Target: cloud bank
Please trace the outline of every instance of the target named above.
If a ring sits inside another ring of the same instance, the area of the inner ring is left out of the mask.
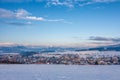
[[[105,41],[116,42],[120,42],[120,38],[113,38],[101,37],[96,37],[92,36],[88,39],[90,40],[97,41]]]

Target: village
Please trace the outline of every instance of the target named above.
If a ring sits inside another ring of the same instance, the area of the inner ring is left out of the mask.
[[[0,64],[58,64],[73,65],[120,65],[120,55],[111,55],[113,56],[105,55],[101,55],[97,54],[93,55],[87,54],[82,55],[80,54],[36,54],[28,56],[23,56],[19,54],[3,54],[5,55],[0,55]]]

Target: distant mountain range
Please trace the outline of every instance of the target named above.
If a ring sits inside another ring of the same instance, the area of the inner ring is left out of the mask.
[[[89,51],[93,50],[104,51],[120,51],[120,44],[116,45],[104,46],[100,47],[90,48],[85,49],[77,48],[70,48],[56,47],[30,47],[26,46],[28,47],[24,46],[8,46],[4,47],[6,46],[2,47],[4,46],[0,46],[0,53],[24,53],[26,52],[30,53],[28,52],[38,53],[42,53],[57,52],[72,51]]]
[[[5,46],[7,47],[0,46],[0,52],[7,53],[13,53],[11,52],[17,53],[27,51],[33,51],[45,53],[43,52],[49,52],[62,51],[66,50],[67,48],[55,47],[33,47],[19,46]],[[69,47],[68,49],[71,50]]]

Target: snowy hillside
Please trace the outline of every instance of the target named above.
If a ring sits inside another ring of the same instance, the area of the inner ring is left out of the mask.
[[[120,80],[120,73],[119,75],[120,71],[120,66],[103,66],[87,65],[83,66],[71,65],[0,65],[0,80]]]

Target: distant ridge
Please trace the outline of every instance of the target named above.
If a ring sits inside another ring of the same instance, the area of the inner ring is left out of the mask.
[[[78,51],[89,51],[93,50],[104,51],[120,51],[120,44],[116,44],[118,45],[112,45],[99,47],[91,48],[85,49],[75,50]]]

